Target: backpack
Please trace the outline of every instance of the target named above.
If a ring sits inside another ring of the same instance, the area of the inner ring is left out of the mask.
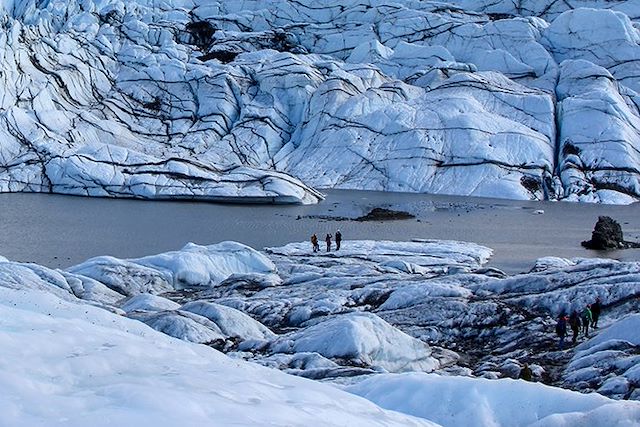
[[[562,336],[566,335],[566,321],[563,319],[559,319],[556,325],[556,333],[558,336]]]

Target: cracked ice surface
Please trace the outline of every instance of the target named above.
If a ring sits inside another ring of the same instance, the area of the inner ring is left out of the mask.
[[[558,118],[561,128],[559,136],[559,148],[562,154],[558,169],[565,184],[565,195],[571,199],[593,201],[606,201],[611,196],[616,201],[624,202],[625,194],[637,194],[640,190],[640,118],[638,114],[640,103],[640,96],[635,92],[617,83],[614,77],[605,69],[584,60],[567,60],[561,63],[560,79],[557,90],[558,98]]]
[[[449,241],[383,242],[345,240],[340,251],[313,253],[308,243],[294,243],[260,252],[232,241],[210,246],[187,245],[181,250],[130,260],[102,256],[63,271],[0,259],[0,308],[5,314],[0,325],[10,336],[25,328],[36,338],[28,348],[47,342],[48,352],[55,351],[56,368],[66,367],[77,381],[57,382],[50,396],[58,400],[58,388],[65,384],[84,384],[86,371],[106,385],[116,376],[121,387],[130,387],[141,368],[147,382],[178,377],[187,382],[177,389],[199,396],[209,390],[195,379],[202,378],[209,384],[221,384],[202,364],[219,368],[230,364],[243,366],[242,358],[299,376],[349,385],[345,388],[380,405],[448,425],[468,425],[468,419],[447,420],[447,414],[461,414],[459,409],[441,407],[455,402],[470,411],[478,408],[475,397],[484,396],[478,424],[513,425],[513,414],[503,409],[513,393],[541,406],[541,413],[524,415],[518,425],[546,425],[552,420],[575,426],[590,419],[594,425],[606,425],[602,417],[613,417],[621,423],[638,418],[638,402],[617,402],[607,398],[639,400],[638,298],[640,290],[640,264],[596,259],[541,258],[531,272],[509,277],[497,270],[483,267],[492,250],[472,243]],[[593,301],[599,295],[604,309],[599,329],[577,347],[556,352],[553,318]],[[54,354],[41,351],[27,354],[10,339],[4,343],[5,355],[22,354],[20,361],[11,362],[24,381],[36,369],[48,369],[35,355]],[[517,376],[522,360],[528,360],[538,380],[590,394],[579,394],[545,385],[509,380]],[[25,387],[17,389],[10,375],[0,376],[4,388],[15,390],[6,396],[25,396]],[[165,350],[144,351],[145,369],[138,364],[140,348],[150,341]],[[189,343],[200,343],[221,350],[237,360],[232,362],[203,346],[191,347]],[[185,342],[168,341],[132,319]],[[167,375],[166,364],[177,359],[179,376]],[[94,401],[84,394],[78,398],[90,412]],[[135,351],[122,340],[132,333],[136,336]],[[240,373],[225,370],[225,380],[244,378]],[[449,394],[468,396],[471,401],[446,398]],[[191,362],[199,366],[197,375],[189,375]],[[51,375],[39,375],[38,384],[46,384]],[[266,373],[253,365],[252,376]],[[119,350],[106,358],[113,343]],[[193,362],[196,353],[208,361]],[[124,406],[139,411],[135,401]],[[96,348],[96,340],[110,344]],[[85,318],[95,327],[82,326]],[[67,398],[79,394],[59,392]],[[425,412],[425,401],[434,406]],[[75,334],[75,342],[63,330]],[[225,405],[214,400],[216,409]]]
[[[181,250],[126,261],[109,257],[97,257],[65,270],[52,270],[33,264],[0,262],[0,277],[5,288],[45,290],[65,299],[79,298],[142,322],[173,337],[192,342],[205,343],[235,356],[311,378],[346,378],[377,372],[436,371],[491,378],[509,377],[518,374],[519,360],[528,359],[553,384],[585,391],[597,391],[611,397],[637,399],[637,340],[624,317],[636,310],[640,276],[639,263],[592,259],[541,258],[530,273],[508,276],[498,270],[483,267],[493,252],[489,248],[466,242],[429,240],[410,242],[366,241],[346,241],[340,251],[312,253],[309,243],[292,243],[258,252],[242,244],[227,242],[209,246],[187,245]],[[553,320],[559,313],[579,309],[592,301],[599,295],[605,308],[601,324],[608,329],[576,349],[573,361],[553,350]],[[596,371],[589,361],[598,360]]]
[[[460,0],[454,5],[425,1],[206,1],[49,1],[18,0],[2,3],[0,46],[0,191],[39,191],[110,197],[170,198],[312,204],[323,198],[313,187],[404,191],[526,199],[561,199],[626,204],[638,199],[638,147],[640,34],[637,27],[640,8],[633,2],[595,0],[523,2]],[[566,61],[579,61],[583,70],[599,68],[609,76],[610,86],[579,95],[568,89],[589,86],[589,74],[569,71]],[[566,149],[569,138],[582,154],[576,161],[574,150]],[[587,98],[599,104],[593,117]]]
[[[493,14],[496,18],[502,15],[521,16],[519,15],[540,17],[548,21],[552,21],[560,14],[567,11],[581,8],[604,9],[623,12],[636,22],[640,19],[640,8],[636,2],[625,0],[540,0],[534,1],[492,0],[451,0],[447,3],[455,4],[464,9]]]

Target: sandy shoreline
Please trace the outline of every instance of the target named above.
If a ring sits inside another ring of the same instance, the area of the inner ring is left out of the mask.
[[[589,239],[598,215],[609,215],[621,223],[626,240],[640,240],[640,204],[625,206],[598,205],[561,202],[524,202],[507,200],[341,190],[326,191],[327,199],[319,204],[306,206],[230,205],[207,203],[101,199],[39,194],[0,194],[0,254],[12,260],[34,262],[51,267],[66,267],[99,255],[111,255],[119,257],[137,257],[180,248],[188,242],[211,244],[226,240],[235,240],[259,249],[307,239],[314,231],[320,236],[341,229],[346,245],[349,239],[401,240],[422,239],[448,239],[474,242],[493,248],[494,254],[488,265],[513,273],[529,270],[536,259],[545,256],[576,257],[604,257],[622,260],[640,260],[640,249],[600,252],[586,250],[580,246],[580,241]],[[334,220],[329,218],[354,218],[367,214],[374,206],[406,211],[416,215],[414,219],[381,222],[371,221]]]

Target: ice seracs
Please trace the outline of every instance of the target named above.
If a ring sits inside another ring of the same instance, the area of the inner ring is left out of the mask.
[[[640,118],[638,114],[638,94],[622,85],[618,84],[608,70],[584,60],[567,60],[561,63],[560,79],[557,87],[558,103],[558,119],[560,124],[559,145],[559,170],[561,178],[565,185],[565,196],[572,200],[600,201],[622,203],[629,203],[640,186],[640,169],[637,164],[640,159],[637,148],[640,143]]]
[[[501,1],[458,0],[446,6],[439,2],[346,1],[342,2],[289,1],[209,2],[96,1],[44,2],[20,0],[3,3],[2,14],[0,97],[0,191],[38,191],[94,196],[269,203],[316,203],[324,196],[313,188],[341,188],[420,192],[525,199],[562,199],[608,203],[629,203],[638,199],[638,104],[640,47],[638,25],[640,12],[634,2],[592,0],[578,4],[545,0],[532,5]],[[562,61],[583,61],[581,68],[603,67],[611,77],[607,91],[588,89],[585,97],[561,92],[569,85],[589,85],[588,77],[569,72]],[[605,153],[600,160],[592,159],[590,153]],[[580,157],[565,147],[580,147]]]

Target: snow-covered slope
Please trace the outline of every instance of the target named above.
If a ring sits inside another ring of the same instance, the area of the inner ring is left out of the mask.
[[[430,422],[384,410],[361,398],[328,386],[229,358],[206,346],[194,345],[170,338],[134,321],[82,303],[65,301],[48,292],[16,290],[0,287],[0,344],[4,351],[0,363],[0,382],[3,392],[0,398],[0,426],[29,427],[58,425],[73,426],[149,425],[156,426],[182,426],[277,425],[306,426],[320,423],[324,425],[385,426],[434,426]]]
[[[625,204],[640,197],[639,132],[640,52],[639,5],[632,1],[530,2],[454,0],[451,5],[432,1],[352,0],[151,1],[89,0],[56,1],[12,0],[0,6],[0,59],[3,71],[0,75],[0,191],[45,191],[98,196],[156,198],[191,198],[236,201],[315,203],[323,196],[311,187],[389,190],[530,199],[564,199]]]
[[[494,381],[482,379],[460,378],[413,373],[396,375],[389,374],[376,376],[346,389],[351,392],[367,398],[385,408],[399,411],[432,420],[444,426],[461,426],[474,427],[497,426],[530,427],[633,426],[640,425],[640,402],[617,402],[595,394],[585,395],[542,385],[507,379]],[[460,402],[465,402],[464,406],[457,406]]]
[[[564,379],[566,384],[575,388],[589,389],[596,390],[601,393],[618,398],[627,398],[640,400],[640,390],[637,386],[640,382],[640,356],[638,352],[640,345],[640,315],[632,314],[615,323],[595,337],[580,345],[564,373]]]

